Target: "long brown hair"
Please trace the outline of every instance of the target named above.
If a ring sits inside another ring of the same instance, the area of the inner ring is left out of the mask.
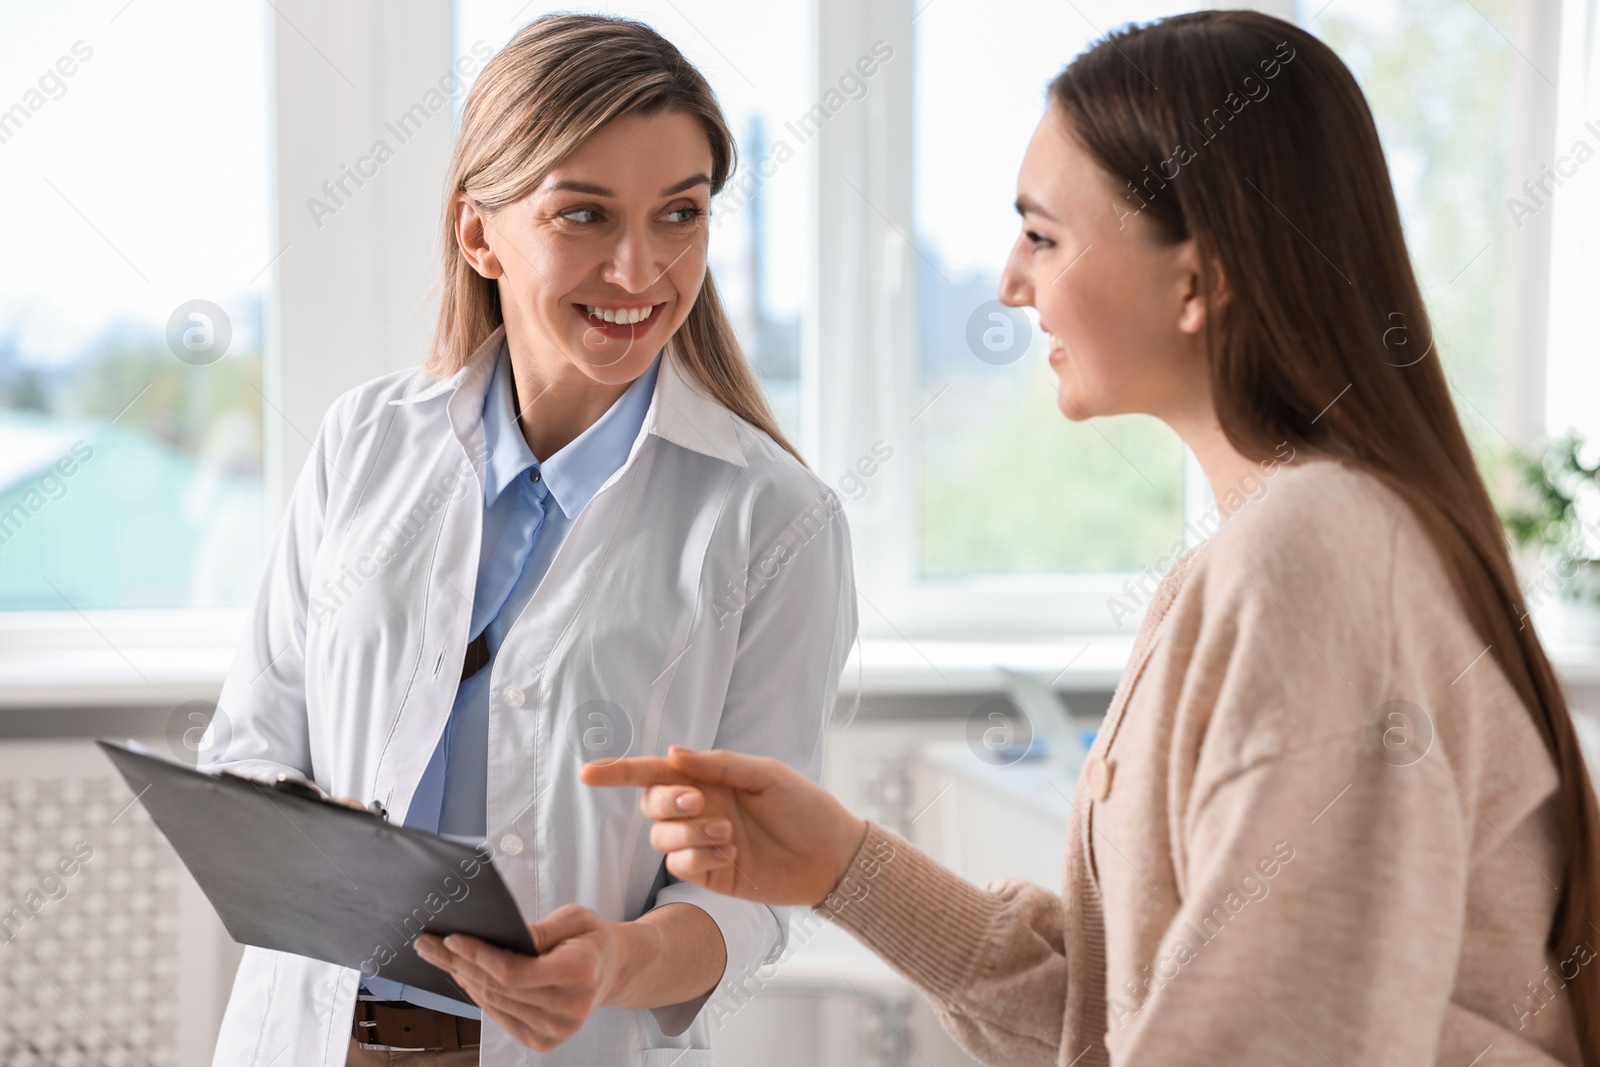
[[[1600,817],[1562,687],[1531,626],[1502,529],[1455,411],[1411,262],[1376,126],[1356,80],[1330,48],[1293,24],[1251,11],[1206,11],[1116,31],[1077,59],[1050,86],[1050,98],[1078,139],[1118,182],[1126,181],[1126,208],[1163,241],[1197,240],[1212,286],[1227,282],[1227,306],[1208,330],[1210,383],[1222,430],[1241,454],[1262,461],[1284,440],[1309,453],[1339,457],[1391,485],[1415,511],[1445,564],[1464,609],[1532,716],[1558,768],[1565,844],[1565,875],[1547,947],[1562,953],[1591,938],[1600,921]],[[1586,968],[1569,983],[1585,1064],[1600,1067],[1600,969]]]
[[[441,226],[441,304],[427,370],[444,377],[460,369],[488,336],[503,323],[496,280],[481,277],[464,258],[455,236],[455,204],[465,195],[490,212],[527,196],[572,150],[610,121],[624,116],[682,112],[700,120],[712,150],[711,192],[714,197],[731,177],[736,161],[736,143],[708,82],[675,46],[647,25],[633,20],[594,15],[560,14],[538,18],[520,30],[483,69],[468,96],[445,187]],[[701,290],[686,319],[669,342],[669,354],[718,402],[762,431],[799,460],[799,454],[782,433],[736,337],[708,268]]]

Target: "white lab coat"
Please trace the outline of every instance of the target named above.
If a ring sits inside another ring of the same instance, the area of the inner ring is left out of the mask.
[[[654,1012],[600,1009],[573,1039],[547,1055],[522,1047],[485,1020],[482,1065],[585,1064],[697,1067],[710,1065],[710,1020],[739,1002],[739,983],[784,948],[782,912],[664,879],[663,857],[651,848],[635,790],[589,789],[576,776],[587,755],[584,730],[632,731],[628,754],[664,753],[670,743],[769,754],[815,778],[820,770],[824,725],[857,624],[847,528],[837,496],[774,442],[701,391],[667,355],[644,425],[627,461],[585,507],[492,664],[487,789],[487,835],[499,871],[529,921],[572,901],[622,921],[668,901],[691,901],[715,919],[727,947],[728,966],[708,1009],[700,1001]],[[483,517],[481,409],[498,330],[460,372],[443,381],[418,369],[390,374],[344,393],[325,418],[266,565],[250,621],[224,685],[209,744],[214,766],[267,777],[286,771],[310,777],[329,794],[382,800],[394,821],[402,820],[450,713],[464,657]],[[338,1067],[346,1057],[359,971],[249,947],[236,979],[215,1052],[215,1067]]]

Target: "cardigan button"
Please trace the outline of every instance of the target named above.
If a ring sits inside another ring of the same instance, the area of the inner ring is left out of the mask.
[[[1089,760],[1084,769],[1085,781],[1090,795],[1094,800],[1103,801],[1109,796],[1115,766],[1105,759],[1097,756]]]

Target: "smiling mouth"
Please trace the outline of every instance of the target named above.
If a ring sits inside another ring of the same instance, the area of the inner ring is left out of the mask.
[[[635,325],[648,321],[663,304],[647,305],[630,307],[581,304],[578,305],[593,324]]]
[[[665,302],[656,304],[630,306],[575,303],[571,306],[584,327],[581,345],[586,354],[584,358],[592,363],[597,357],[602,361],[596,366],[608,366],[627,357],[638,343],[644,343],[653,349],[659,347],[659,343],[650,341],[656,323],[664,318]]]

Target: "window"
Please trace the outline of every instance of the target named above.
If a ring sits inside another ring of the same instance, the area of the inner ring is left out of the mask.
[[[1061,416],[1036,314],[1029,309],[1025,329],[1001,314],[996,299],[1001,272],[1020,225],[1012,206],[1022,153],[1046,105],[1046,84],[1100,33],[1074,6],[1035,0],[1002,0],[982,5],[928,5],[914,20],[914,152],[911,162],[918,263],[916,469],[916,554],[921,578],[1140,571],[1183,537],[1183,447],[1175,435],[1157,420],[1139,416],[1071,422]],[[1117,8],[1118,20],[1144,20],[1189,9],[1190,5],[1169,3]]]
[[[1543,79],[1529,55],[1519,55],[1509,35],[1513,33],[1513,0],[1409,0],[1405,3],[1340,1],[1316,16],[1307,26],[1338,52],[1356,76],[1374,113],[1399,201],[1409,249],[1434,326],[1436,347],[1455,390],[1458,410],[1479,454],[1491,457],[1520,435],[1499,405],[1506,308],[1501,295],[1510,283],[1507,238],[1519,234],[1507,221],[1508,159],[1516,73]]]
[[[825,2],[820,37],[837,57],[865,49],[880,37],[896,49],[877,106],[825,144],[818,223],[831,272],[853,272],[864,284],[860,298],[820,294],[818,333],[849,338],[850,344],[825,349],[819,448],[825,469],[852,470],[877,449],[891,456],[863,498],[849,506],[865,635],[892,637],[1018,637],[1116,629],[1110,602],[1131,573],[1154,567],[1184,535],[1185,510],[1205,497],[1185,490],[1193,480],[1177,437],[1153,419],[1130,417],[1071,423],[1061,416],[1035,313],[1002,317],[996,302],[1000,273],[1020,226],[1014,211],[1016,174],[1028,139],[1046,107],[1046,86],[1071,58],[1113,25],[1175,13],[1197,5],[1173,2],[1061,5],[1035,0],[999,0],[983,6],[932,4],[895,8],[860,26]]]
[[[662,0],[601,5],[489,0],[458,0],[455,10],[456,52],[460,53],[481,38],[496,52],[526,23],[548,12],[594,12],[639,19],[672,41],[712,84],[738,142],[739,162],[734,178],[711,206],[710,269],[721,296],[786,434],[797,441],[801,434],[801,324],[809,248],[804,116],[808,103],[810,26],[807,5],[796,0],[766,4],[753,19],[748,4],[732,0]]]
[[[39,2],[11,6],[0,53],[0,198],[9,205],[5,226],[10,254],[0,259],[0,609],[53,611],[243,606],[254,589],[262,558],[261,315],[263,278],[270,262],[265,25],[256,5],[169,2],[88,8]]]
[[[1600,248],[1600,167],[1594,164],[1600,145],[1600,9],[1580,0],[1566,0],[1560,6],[1560,55],[1556,65],[1559,96],[1548,154],[1513,172],[1505,214],[1521,245],[1541,216],[1548,216],[1552,236],[1550,262],[1550,330],[1544,400],[1546,433],[1555,438],[1572,429],[1587,439],[1591,456],[1600,446],[1600,361],[1594,357],[1594,294]],[[1538,195],[1543,207],[1530,195],[1536,182],[1543,183]],[[1525,213],[1530,207],[1539,213],[1530,217]]]

